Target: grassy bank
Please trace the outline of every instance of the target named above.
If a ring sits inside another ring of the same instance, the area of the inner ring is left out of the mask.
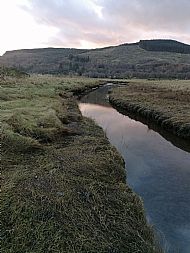
[[[131,253],[140,252],[145,253],[159,252],[155,249],[154,236],[151,229],[147,224],[141,201],[125,183],[125,173],[123,161],[116,151],[109,143],[102,130],[89,120],[82,118],[72,92],[77,93],[98,85],[100,81],[92,79],[68,79],[59,77],[41,76],[34,76],[25,78],[7,78],[1,82],[2,90],[1,96],[2,134],[2,156],[3,178],[2,209],[2,252],[13,253],[25,253],[66,252],[70,253],[79,252]]]
[[[112,94],[110,96],[110,102],[115,106],[124,110],[129,113],[137,114],[151,121],[155,122],[163,128],[172,133],[176,135],[185,139],[190,140],[190,81],[188,80],[183,81],[175,80],[164,80],[160,81],[150,80],[131,80],[126,87],[119,87],[113,90]]]

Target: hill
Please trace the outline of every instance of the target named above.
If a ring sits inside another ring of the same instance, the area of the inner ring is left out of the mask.
[[[27,49],[8,51],[1,57],[0,58],[0,65],[5,65],[5,66],[18,68],[25,71],[32,73],[53,73],[57,72],[57,64],[68,57],[71,54],[80,54],[86,52],[87,50],[67,48],[43,48],[39,49]]]
[[[125,78],[129,77],[150,78],[169,78],[190,79],[190,45],[171,40],[141,40],[139,43],[125,44],[117,46],[112,46],[104,48],[88,50],[82,49],[60,48],[51,48],[23,50],[18,50],[6,52],[0,59],[0,64],[13,67],[17,67],[21,70],[31,73],[40,73],[63,74],[80,75],[94,77],[98,77]]]

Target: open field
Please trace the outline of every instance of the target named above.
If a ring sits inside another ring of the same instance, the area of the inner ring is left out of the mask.
[[[163,128],[173,133],[178,136],[188,140],[190,140],[190,80],[160,80],[162,81],[154,80],[137,80],[129,80],[129,84],[124,87],[119,87],[113,90],[112,94],[110,96],[110,102],[115,106],[119,108],[123,109],[127,112],[136,114],[140,115],[149,120],[155,122]]]
[[[147,224],[142,203],[138,196],[126,185],[125,173],[123,161],[115,149],[109,143],[102,130],[89,120],[82,118],[75,100],[72,94],[81,92],[85,90],[99,85],[100,81],[92,79],[51,77],[52,76],[33,76],[25,78],[8,78],[1,82],[2,147],[3,186],[2,201],[2,252],[13,253],[22,253],[66,252],[70,253],[79,252],[109,253],[114,252],[140,252],[144,253],[161,252],[155,248],[154,236],[152,230]]]

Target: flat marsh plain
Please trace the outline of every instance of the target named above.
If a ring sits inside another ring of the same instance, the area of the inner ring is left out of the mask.
[[[117,108],[122,109],[130,114],[130,113],[141,116],[149,120],[154,122],[159,125],[163,128],[176,135],[185,139],[190,140],[190,80],[137,80],[129,80],[129,83],[125,87],[121,87],[115,88],[110,96],[110,102]]]
[[[161,252],[157,248],[152,228],[147,223],[141,199],[126,185],[126,177],[123,160],[117,152],[109,143],[102,130],[91,121],[82,117],[73,95],[100,85],[100,81],[96,79],[68,78],[45,76],[35,76],[19,78],[13,77],[8,77],[1,81],[1,111],[2,133],[2,167],[3,177],[2,200],[2,251],[6,253],[43,253],[47,252],[62,253],[66,252],[71,253],[90,252],[101,253],[131,253],[140,252],[144,253]]]

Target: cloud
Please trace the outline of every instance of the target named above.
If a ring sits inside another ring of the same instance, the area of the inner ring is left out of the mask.
[[[8,50],[27,48],[42,47],[49,45],[45,43],[49,40],[49,35],[56,35],[59,30],[55,27],[47,26],[47,24],[40,24],[35,22],[32,16],[28,13],[22,10],[23,9],[18,6],[22,5],[27,6],[27,0],[8,0],[4,1],[0,1],[0,29],[1,33],[0,46],[0,55],[4,53]]]
[[[58,29],[56,36],[52,36],[48,43],[59,46],[80,47],[86,43],[91,45],[98,46],[110,45],[136,41],[140,39],[153,38],[171,38],[189,43],[190,43],[190,17],[189,13],[190,7],[190,0],[159,0],[161,1],[145,0],[88,0],[28,0],[30,5],[24,8],[28,12],[35,18],[37,22]]]
[[[98,0],[99,4],[102,4],[104,13],[108,18],[113,17],[120,22],[127,24],[138,25],[147,30],[158,30],[162,31],[163,30],[167,32],[173,30],[174,32],[179,31],[186,32],[190,32],[190,17],[189,13],[190,7],[190,0],[162,0],[158,1],[146,0],[135,0],[131,1],[121,0],[114,4],[115,1],[111,0],[108,1],[104,0]]]

